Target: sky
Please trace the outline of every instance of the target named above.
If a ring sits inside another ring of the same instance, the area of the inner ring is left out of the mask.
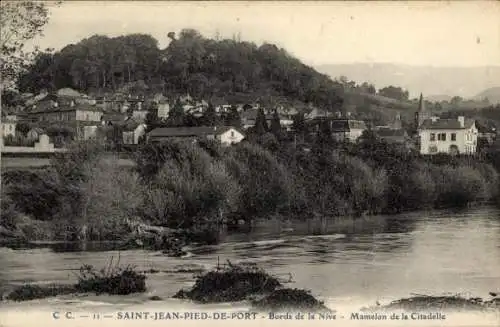
[[[42,37],[35,39],[33,43],[44,49],[49,47],[58,50],[65,46],[96,34],[115,36],[133,33],[149,33],[158,40],[162,48],[168,45],[167,33],[171,31],[177,32],[184,28],[194,28],[207,37],[215,37],[216,33],[225,38],[232,38],[234,34],[246,41],[275,43],[308,64],[314,65],[365,62],[371,63],[378,62],[433,66],[469,66],[500,65],[500,2],[491,1],[381,2],[275,2],[268,1],[256,2],[212,2],[122,1],[118,2],[66,1],[59,7],[51,8],[51,17]]]

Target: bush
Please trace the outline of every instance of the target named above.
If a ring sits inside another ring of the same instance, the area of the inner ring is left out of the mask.
[[[9,197],[19,211],[40,220],[51,220],[60,210],[62,204],[63,196],[66,194],[64,185],[60,181],[58,177],[54,172],[50,171],[14,171],[3,174],[4,184],[1,189],[5,189],[5,195]]]
[[[105,293],[119,295],[127,295],[132,293],[145,292],[146,288],[145,281],[146,277],[144,274],[136,272],[133,267],[128,266],[124,268],[118,268],[116,267],[107,271],[104,269],[100,271],[96,271],[91,265],[85,265],[80,268],[80,274],[78,282],[75,286],[76,292],[94,292],[97,294]]]
[[[470,167],[460,166],[456,168],[453,168],[449,166],[435,168],[436,181],[437,199],[437,205],[458,207],[467,206],[468,203],[483,199],[481,198],[485,193],[485,184],[480,172]]]
[[[230,266],[211,271],[199,277],[190,291],[186,291],[180,290],[173,298],[185,298],[204,303],[226,302],[239,301],[247,299],[251,296],[258,294],[263,294],[271,292],[281,285],[279,281],[262,270],[255,267],[247,267],[235,266],[228,262]]]
[[[94,293],[98,294],[106,293],[116,295],[127,295],[132,293],[145,292],[146,288],[145,280],[146,276],[142,273],[136,272],[133,267],[129,266],[122,268],[117,265],[111,268],[112,260],[109,267],[97,271],[91,265],[85,265],[81,267],[78,277],[78,282],[73,285],[50,285],[46,286],[32,285],[24,285],[17,288],[7,295],[6,300],[24,301],[49,297],[66,294],[95,292]]]
[[[7,295],[6,299],[19,302],[22,301],[27,301],[35,299],[40,299],[50,297],[54,297],[60,295],[75,293],[76,291],[73,285],[51,285],[47,286],[31,285],[24,285],[17,288],[13,291]]]
[[[216,223],[222,215],[235,210],[239,193],[239,187],[232,177],[228,174],[224,165],[212,159],[207,153],[197,146],[185,145],[179,145],[177,158],[167,158],[153,179],[147,185],[145,193],[143,211],[145,216],[157,223],[174,228],[190,228],[195,225]]]
[[[331,310],[326,307],[323,302],[316,300],[308,291],[297,289],[278,289],[261,299],[252,302],[253,310],[268,311],[278,312],[283,311],[292,311],[294,310],[302,312],[331,312]]]
[[[126,171],[117,164],[117,160],[100,158],[92,165],[84,165],[82,172],[85,176],[85,179],[75,184],[79,194],[79,205],[76,207],[77,211],[73,213],[73,224],[83,230],[85,238],[96,240],[102,239],[111,240],[120,239],[126,231],[127,226],[126,222],[129,217],[135,216],[138,209],[142,202],[142,188],[137,174]]]
[[[292,187],[291,180],[285,167],[277,161],[273,155],[259,146],[248,144],[240,144],[230,150],[230,159],[226,159],[226,165],[229,169],[230,174],[236,178],[241,186],[242,190],[239,207],[239,212],[243,217],[256,216],[266,216],[288,208]]]

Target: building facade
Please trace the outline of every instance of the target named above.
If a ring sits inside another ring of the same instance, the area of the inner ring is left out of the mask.
[[[441,153],[455,154],[471,154],[476,153],[477,147],[478,131],[475,120],[467,119],[460,115],[457,119],[440,119],[436,117],[423,121],[418,130],[420,143],[420,153],[426,155]]]

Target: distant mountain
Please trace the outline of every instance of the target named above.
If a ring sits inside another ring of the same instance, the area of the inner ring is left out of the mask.
[[[431,95],[423,97],[427,100],[433,102],[438,102],[447,101],[449,102],[452,98],[453,97],[449,95],[443,95],[445,94],[440,95]]]
[[[356,63],[352,64],[336,64],[316,66],[317,70],[334,78],[340,76],[344,76],[359,83],[366,82],[374,84],[377,89],[390,85],[402,87],[409,91],[411,97],[417,97],[420,92],[425,95],[439,95],[460,96],[464,98],[471,98],[486,89],[500,86],[500,66],[468,67],[447,67],[415,66],[395,64],[377,63],[373,64],[365,63]]]
[[[498,87],[494,87],[484,90],[472,98],[475,100],[482,100],[486,98],[488,98],[489,102],[492,104],[500,104],[500,86],[496,86]]]

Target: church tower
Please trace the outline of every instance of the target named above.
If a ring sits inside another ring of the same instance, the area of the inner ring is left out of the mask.
[[[420,127],[424,121],[431,118],[431,113],[427,111],[427,110],[425,107],[425,101],[423,98],[422,92],[420,95],[419,102],[418,110],[416,114],[416,123],[417,127]]]

